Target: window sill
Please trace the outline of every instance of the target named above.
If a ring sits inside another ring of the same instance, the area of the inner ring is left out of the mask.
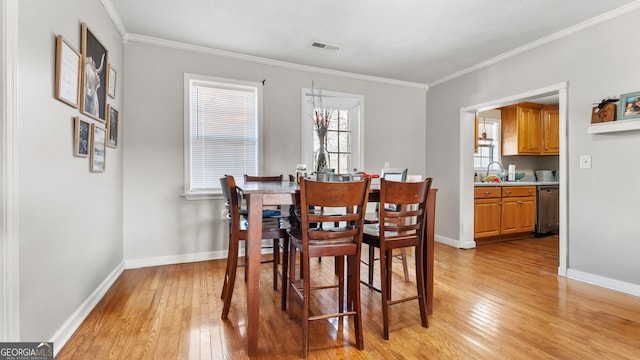
[[[224,195],[220,192],[194,192],[190,193],[184,193],[180,195],[189,201],[198,200],[220,200],[224,199]]]

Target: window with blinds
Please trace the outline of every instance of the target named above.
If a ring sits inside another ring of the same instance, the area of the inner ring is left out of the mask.
[[[219,179],[225,175],[232,175],[239,179],[245,174],[258,174],[259,142],[259,127],[261,96],[261,89],[257,84],[224,79],[213,78],[189,74],[185,74],[185,154],[185,163],[188,167],[185,171],[185,194],[212,193],[220,193]]]

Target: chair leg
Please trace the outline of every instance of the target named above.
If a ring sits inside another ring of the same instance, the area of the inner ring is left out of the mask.
[[[424,280],[426,275],[424,272],[424,260],[422,256],[415,256],[416,275],[416,279],[419,305],[420,309],[421,321],[421,325],[426,328],[430,327],[429,326],[428,321],[427,297],[425,281]],[[422,254],[421,250],[419,246],[414,247],[415,254]]]
[[[349,311],[355,311],[354,322],[354,326],[356,346],[360,351],[364,349],[363,333],[360,290],[360,260],[359,256],[349,256],[347,266],[347,277],[348,305]]]
[[[405,282],[410,282],[409,275],[407,260],[407,248],[402,248],[401,251],[401,257],[403,265],[404,274]]]
[[[335,262],[336,266],[335,268],[335,272],[338,278],[338,305],[339,313],[344,312],[344,305],[345,285],[344,272],[345,274],[344,267],[344,256],[335,256]]]
[[[374,270],[375,254],[375,247],[369,244],[368,249],[369,253],[368,276],[368,283],[371,288],[373,285]]]
[[[223,319],[227,319],[230,308],[231,301],[235,284],[237,267],[238,257],[238,251],[239,245],[237,242],[229,247],[229,251],[227,265],[227,273],[225,276],[225,283],[223,286],[223,291],[222,295],[223,301],[223,311],[221,317]]]
[[[383,338],[388,341],[389,337],[389,327],[388,302],[391,298],[390,294],[389,285],[391,278],[391,270],[389,265],[392,260],[392,256],[391,251],[384,251],[384,254],[381,250],[380,255],[380,266],[381,293],[381,297],[383,320]]]
[[[278,291],[278,267],[280,263],[280,248],[279,239],[275,238],[277,239],[273,239],[273,287],[274,291]]]
[[[282,249],[283,249],[282,260],[282,277],[281,281],[282,285],[281,298],[281,308],[284,312],[286,309],[287,299],[287,295],[289,286],[288,282],[289,248],[289,238],[285,237],[283,240],[283,244]]]
[[[288,267],[289,271],[288,282],[288,314],[290,319],[293,315],[293,311],[294,291],[293,287],[296,280],[295,272],[296,266],[296,249],[290,241],[289,250],[289,262]]]
[[[310,290],[310,280],[309,265],[310,261],[308,254],[303,254],[301,251],[301,260],[304,264],[303,285],[302,293],[303,295],[302,327],[302,357],[306,359],[308,355],[309,343],[309,324]]]

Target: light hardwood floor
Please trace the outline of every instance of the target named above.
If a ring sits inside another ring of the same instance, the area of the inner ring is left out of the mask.
[[[390,341],[382,340],[380,294],[362,286],[365,350],[359,352],[353,345],[352,324],[334,320],[316,322],[310,325],[310,359],[321,359],[636,359],[640,358],[640,298],[556,276],[558,245],[556,236],[483,245],[474,250],[460,250],[436,243],[434,310],[428,329],[420,326],[418,306],[413,302],[393,306],[391,310]],[[126,270],[59,353],[56,359],[246,359],[245,316],[245,292],[241,269],[228,321],[220,320],[221,308],[220,294],[225,260]],[[270,266],[265,264],[261,276],[261,312],[259,352],[255,359],[298,359],[300,352],[301,329],[298,316],[292,319],[279,309],[280,292],[273,292]],[[329,279],[333,273],[333,260],[314,263],[312,271]],[[402,268],[399,264],[393,269],[397,279],[393,291],[413,291],[414,282],[403,284]],[[333,294],[324,293],[314,299],[315,309],[334,304]],[[363,266],[363,279],[367,269]]]

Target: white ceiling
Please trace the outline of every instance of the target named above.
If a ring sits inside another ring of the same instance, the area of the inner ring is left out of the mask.
[[[638,0],[347,0],[102,0],[122,34],[139,35],[286,62],[391,79],[427,84],[437,83],[458,73],[506,55],[511,51],[529,47],[586,25],[637,8]],[[310,46],[313,40],[339,46],[339,51],[320,50]]]

